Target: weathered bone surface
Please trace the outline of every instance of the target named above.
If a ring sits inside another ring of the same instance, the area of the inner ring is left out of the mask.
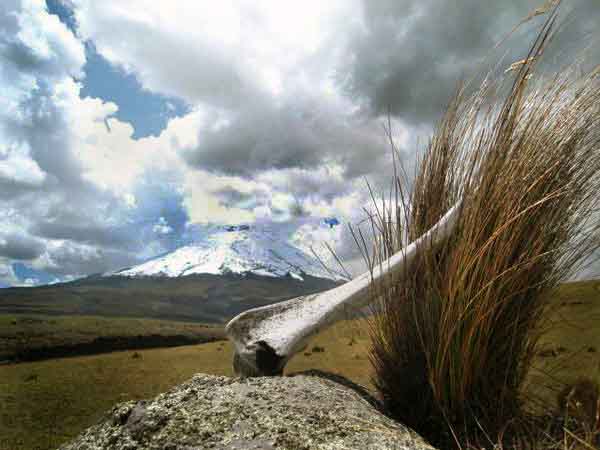
[[[460,201],[450,209],[428,232],[375,268],[372,274],[367,272],[340,286],[324,292],[299,297],[273,305],[251,309],[238,315],[228,323],[226,329],[229,339],[234,343],[235,349],[233,364],[235,373],[241,376],[265,376],[282,374],[284,366],[291,357],[305,347],[309,338],[344,317],[345,311],[358,309],[367,305],[370,299],[368,293],[370,283],[389,275],[397,275],[410,268],[419,250],[425,245],[436,245],[451,233],[455,225],[460,205]]]

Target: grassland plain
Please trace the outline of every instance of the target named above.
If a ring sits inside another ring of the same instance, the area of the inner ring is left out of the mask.
[[[9,364],[0,367],[0,450],[25,450],[53,448],[70,439],[97,420],[117,402],[152,397],[189,378],[199,372],[232,376],[231,365],[232,349],[228,341],[173,348],[117,352],[99,355],[57,359],[30,363]],[[558,382],[548,383],[542,374],[550,371],[553,379],[569,382],[582,377],[594,378],[600,383],[600,281],[563,284],[553,296],[556,308],[551,318],[551,326],[540,350],[528,389],[534,395],[553,402],[560,388]],[[286,374],[312,369],[317,369],[342,375],[370,389],[371,366],[368,360],[369,340],[367,326],[362,319],[339,323],[315,337],[304,352],[297,355],[287,366]]]
[[[219,325],[140,318],[108,318],[96,316],[55,316],[11,314],[0,314],[0,360],[38,360],[53,357],[103,353],[121,349],[133,349],[170,346],[202,343],[225,338],[223,326]]]

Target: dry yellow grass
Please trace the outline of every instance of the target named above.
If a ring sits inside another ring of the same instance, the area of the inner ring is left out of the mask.
[[[200,345],[163,349],[130,351],[91,356],[68,358],[0,366],[0,450],[25,450],[54,448],[96,421],[117,402],[152,397],[189,378],[197,372],[231,375],[231,351],[225,341]],[[133,357],[136,352],[140,357]]]
[[[524,388],[546,332],[555,328],[548,322],[553,306],[549,294],[572,275],[600,248],[600,223],[596,214],[600,200],[600,83],[594,72],[580,72],[573,67],[547,78],[538,73],[537,66],[554,34],[558,0],[525,58],[511,65],[499,80],[488,76],[472,95],[461,85],[432,136],[407,191],[397,178],[390,199],[371,216],[375,239],[374,249],[362,248],[370,266],[383,263],[388,257],[426,233],[453,205],[458,204],[457,224],[450,237],[440,245],[423,244],[413,267],[372,286],[372,296],[378,300],[371,326],[373,345],[369,355],[374,368],[374,383],[389,414],[419,432],[431,442],[444,448],[494,445],[504,439],[517,439],[523,447],[538,441],[530,431],[539,418],[528,415]]]
[[[26,450],[54,448],[63,442],[72,438],[96,421],[116,403],[132,399],[151,398],[188,379],[196,373],[207,373],[231,376],[232,347],[228,341],[166,349],[138,350],[139,358],[133,358],[133,351],[0,366],[0,450]],[[600,302],[594,300],[600,297],[600,282],[586,282],[563,285],[553,297],[553,302],[560,305],[552,319],[556,326],[544,339],[542,346],[555,351],[536,358],[536,366],[540,371],[549,369],[564,382],[571,382],[583,376],[594,377],[600,381]],[[372,369],[367,357],[370,344],[368,328],[363,320],[341,322],[319,334],[310,343],[305,351],[295,356],[286,367],[286,374],[316,369],[341,375],[374,392],[371,382]],[[552,403],[563,385],[543,383],[534,376],[525,388]],[[322,352],[311,351],[315,347],[324,348]],[[563,367],[560,372],[555,371],[557,366]]]
[[[117,352],[99,355],[56,359],[38,362],[0,365],[0,450],[25,450],[53,448],[73,437],[99,419],[116,403],[132,399],[151,398],[188,379],[196,373],[205,373],[232,376],[232,348],[228,340],[206,344],[173,348]],[[360,384],[369,383],[369,365],[366,358],[367,332],[358,325],[343,322],[316,337],[305,351],[294,358],[287,368],[287,373],[315,369],[341,374]],[[323,348],[321,352],[312,350],[315,346]]]

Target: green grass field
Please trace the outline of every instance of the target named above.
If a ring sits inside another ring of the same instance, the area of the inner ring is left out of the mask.
[[[57,359],[38,362],[0,365],[0,449],[9,450],[53,448],[75,436],[85,428],[101,418],[116,402],[153,397],[199,372],[231,375],[231,345],[225,341],[174,348],[118,352],[100,355]],[[571,381],[583,376],[594,378],[600,382],[600,282],[585,282],[564,285],[554,297],[558,307],[552,318],[553,326],[538,357],[538,374],[533,376],[531,385],[538,394],[552,400],[556,393],[547,389],[536,379],[541,371],[551,370],[553,375],[566,381]],[[315,369],[337,373],[370,388],[370,367],[367,357],[369,341],[365,323],[358,321],[342,322],[315,337],[306,350],[294,358],[287,366],[286,373]]]

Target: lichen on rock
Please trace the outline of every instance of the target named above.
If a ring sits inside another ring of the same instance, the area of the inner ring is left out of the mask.
[[[109,449],[122,450],[145,449],[159,450],[234,449],[423,449],[433,448],[414,432],[381,414],[374,405],[358,392],[334,381],[320,377],[301,375],[290,377],[235,378],[198,374],[188,381],[149,401],[127,402],[115,406],[103,420],[88,429],[61,450],[92,450]]]

